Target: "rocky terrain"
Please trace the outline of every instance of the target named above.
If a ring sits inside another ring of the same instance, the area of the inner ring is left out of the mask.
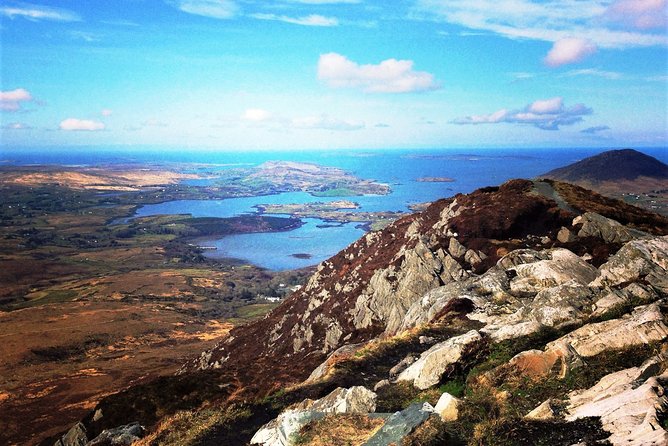
[[[321,265],[302,288],[260,321],[234,329],[223,341],[184,366],[179,372],[107,397],[67,433],[42,444],[253,444],[274,445],[309,444],[424,445],[428,444],[667,445],[665,387],[668,383],[668,318],[668,219],[575,186],[553,181],[512,180],[502,185],[435,202],[422,212],[403,217],[377,233],[373,231]]]

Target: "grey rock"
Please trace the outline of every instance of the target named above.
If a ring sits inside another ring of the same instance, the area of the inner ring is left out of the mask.
[[[663,358],[652,358],[639,367],[634,367],[607,375],[589,389],[570,392],[567,420],[574,420],[585,417],[600,417],[604,429],[612,434],[608,439],[614,445],[642,446],[647,445],[668,445],[668,434],[661,425],[660,418],[668,408],[668,396],[665,384],[668,374],[653,376],[661,371]]]
[[[103,430],[96,438],[87,443],[87,446],[129,446],[143,437],[145,432],[143,427],[137,422],[110,429]]]
[[[578,256],[566,249],[559,248],[543,251],[542,255],[549,256],[545,259],[519,265],[513,268],[517,275],[510,283],[512,293],[518,295],[532,295],[544,289],[556,286],[572,281],[585,285],[589,283],[597,277],[598,271]]]
[[[367,441],[363,446],[388,446],[392,444],[398,445],[402,444],[402,440],[419,426],[425,422],[434,412],[433,407],[427,403],[414,403],[407,408],[390,416],[382,428]]]
[[[605,217],[595,213],[589,212],[577,217],[573,221],[573,226],[582,225],[577,235],[580,237],[595,237],[600,238],[608,243],[625,243],[635,239],[648,236],[647,233],[627,227],[614,220]]]
[[[458,241],[455,237],[451,237],[449,241],[448,252],[456,259],[460,259],[466,254],[467,248]]]
[[[563,226],[559,231],[557,235],[557,240],[562,243],[567,243],[575,241],[577,238],[574,233],[567,228]]]
[[[591,286],[598,288],[617,286],[626,283],[637,281],[642,277],[654,287],[666,293],[668,292],[668,235],[649,239],[635,240],[626,244],[604,264],[600,268],[600,276],[592,282]]]
[[[430,345],[435,343],[436,341],[437,340],[433,337],[427,336],[421,335],[423,336],[419,336],[419,343],[424,345],[425,344]]]
[[[402,372],[397,379],[399,381],[410,381],[417,388],[423,390],[439,383],[444,372],[452,365],[457,363],[468,348],[481,341],[482,337],[476,330],[472,330],[467,333],[459,336],[454,337],[433,346],[422,354],[418,360]]]
[[[316,401],[310,400],[303,401],[293,408],[283,411],[278,417],[261,427],[254,435],[251,440],[251,444],[259,444],[265,446],[288,446],[293,444],[295,437],[301,428],[310,422],[321,418],[330,413],[352,413],[361,414],[375,412],[376,394],[361,386],[356,386],[348,389],[338,388],[326,396]]]
[[[53,445],[56,446],[84,446],[88,443],[87,430],[85,426],[80,422],[75,425]]]
[[[329,372],[332,365],[338,360],[342,358],[352,357],[355,353],[363,348],[367,344],[361,343],[351,344],[342,346],[330,354],[325,361],[322,362],[310,375],[305,382],[308,384],[316,382],[325,377]]]

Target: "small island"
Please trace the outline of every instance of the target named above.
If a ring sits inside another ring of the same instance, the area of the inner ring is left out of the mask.
[[[421,177],[415,180],[418,182],[453,182],[457,181],[453,178],[449,177]]]

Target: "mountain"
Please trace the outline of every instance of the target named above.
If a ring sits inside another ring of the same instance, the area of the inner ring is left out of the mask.
[[[655,158],[632,149],[624,149],[607,151],[561,168],[555,169],[541,176],[561,181],[574,182],[583,181],[596,182],[627,180],[636,180],[639,176],[664,180],[668,180],[668,166]]]
[[[604,152],[561,168],[555,169],[540,176],[540,177],[573,183],[612,197],[624,199],[628,202],[641,206],[652,211],[668,215],[668,165],[652,157],[632,149],[623,149]]]
[[[435,202],[424,211],[400,219],[381,231],[370,233],[320,265],[306,284],[260,321],[234,329],[227,338],[184,366],[179,373],[107,397],[84,419],[55,444],[109,444],[111,438],[146,436],[139,444],[249,444],[279,445],[300,444],[427,444],[526,444],[527,438],[541,444],[667,444],[668,434],[663,428],[668,401],[663,395],[668,383],[668,363],[663,353],[668,337],[668,236],[667,218],[575,186],[555,181],[512,180],[498,187],[490,187]]]

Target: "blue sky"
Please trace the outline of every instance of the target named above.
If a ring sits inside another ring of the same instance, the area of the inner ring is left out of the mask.
[[[113,0],[20,2],[0,0],[1,61],[0,132],[2,146],[145,145],[239,149],[429,148],[452,147],[631,147],[668,146],[668,41],[666,0],[274,0]]]

